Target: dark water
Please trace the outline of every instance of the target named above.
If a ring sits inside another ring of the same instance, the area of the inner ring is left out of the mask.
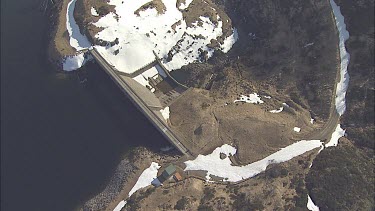
[[[81,202],[97,192],[105,185],[123,154],[133,147],[141,145],[155,148],[167,144],[160,134],[152,126],[121,93],[108,77],[95,65],[88,66],[87,70],[88,83],[80,84],[75,74],[71,74],[65,79],[60,78],[46,63],[47,26],[48,20],[36,9],[40,0],[1,0],[1,210],[28,210],[47,211],[71,210]]]

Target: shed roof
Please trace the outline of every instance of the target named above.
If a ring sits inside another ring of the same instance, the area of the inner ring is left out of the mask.
[[[170,164],[170,165],[166,167],[163,173],[165,172],[169,175],[173,175],[176,171],[176,167],[172,164]]]

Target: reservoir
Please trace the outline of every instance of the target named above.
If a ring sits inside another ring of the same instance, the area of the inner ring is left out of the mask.
[[[1,188],[1,210],[65,210],[72,210],[83,201],[94,195],[102,189],[110,178],[117,164],[129,150],[140,145],[155,149],[169,144],[162,136],[120,91],[117,87],[100,67],[92,64],[87,67],[84,73],[74,73],[66,74],[56,73],[47,62],[48,27],[49,22],[48,17],[43,15],[38,9],[41,0],[1,0],[1,7]]]

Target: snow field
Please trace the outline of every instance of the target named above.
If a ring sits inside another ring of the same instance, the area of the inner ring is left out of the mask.
[[[135,77],[133,79],[142,85],[146,87],[146,86],[150,86],[148,79],[149,78],[151,78],[157,74],[158,74],[158,70],[154,67],[150,68],[150,69]]]
[[[182,14],[176,6],[176,0],[161,0],[166,8],[165,13],[159,14],[154,8],[139,12],[139,16],[133,12],[150,0],[130,1],[132,0],[111,0],[108,4],[115,5],[116,14],[110,13],[100,19],[93,25],[105,28],[95,36],[104,41],[112,42],[117,38],[119,43],[113,46],[98,47],[98,51],[120,71],[127,73],[131,73],[148,63],[154,60],[153,50],[157,53],[160,58],[165,57],[172,48],[173,57],[171,61],[164,63],[169,70],[178,69],[185,65],[199,60],[200,54],[199,49],[208,51],[208,57],[212,56],[213,50],[206,46],[212,41],[210,40],[222,35],[222,22],[219,20],[217,25],[212,23],[210,19],[202,16],[192,27],[187,27],[186,23],[183,19]],[[233,28],[233,34],[225,39],[224,43],[220,46],[223,52],[227,52],[238,38],[237,32]],[[183,7],[191,3],[191,1],[187,0]]]
[[[341,14],[340,7],[332,0],[330,0],[331,7],[332,7],[336,22],[337,29],[339,33],[339,47],[341,64],[340,67],[340,80],[336,88],[336,97],[335,101],[336,105],[336,110],[340,116],[346,111],[345,97],[348,86],[349,80],[349,76],[347,70],[350,58],[350,54],[346,51],[345,42],[349,37],[349,33],[346,29],[346,24],[345,24],[343,15]]]
[[[207,155],[199,155],[195,160],[185,161],[186,166],[185,170],[202,170],[207,171],[206,177],[208,181],[212,181],[210,175],[213,175],[224,178],[225,181],[234,182],[240,181],[254,176],[265,170],[268,165],[272,163],[279,163],[287,161],[306,152],[316,148],[322,146],[322,142],[319,140],[302,140],[286,147],[271,155],[263,159],[253,163],[243,166],[234,166],[231,162],[228,156],[232,155],[236,154],[236,148],[227,144],[222,145],[222,146],[215,149],[211,154]],[[227,155],[226,159],[220,159],[220,153],[223,153]]]

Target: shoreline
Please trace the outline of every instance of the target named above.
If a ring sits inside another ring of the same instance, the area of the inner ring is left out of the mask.
[[[49,9],[47,15],[51,20],[51,24],[49,24],[49,28],[47,30],[49,37],[47,51],[47,61],[50,63],[54,70],[59,71],[57,72],[63,71],[63,61],[65,57],[76,54],[76,51],[70,46],[68,38],[69,38],[68,31],[66,27],[66,12],[62,12],[67,10],[68,4],[71,0],[58,0],[53,7]]]
[[[142,173],[150,164],[153,161],[157,162],[162,165],[166,163],[172,162],[180,159],[180,156],[175,154],[166,154],[143,147],[135,147],[129,151],[124,153],[123,157],[120,159],[119,163],[102,189],[91,196],[86,200],[82,201],[79,205],[76,206],[75,211],[98,210],[106,210],[111,211],[117,206],[119,202],[128,198],[128,194],[137,181],[139,177]]]

